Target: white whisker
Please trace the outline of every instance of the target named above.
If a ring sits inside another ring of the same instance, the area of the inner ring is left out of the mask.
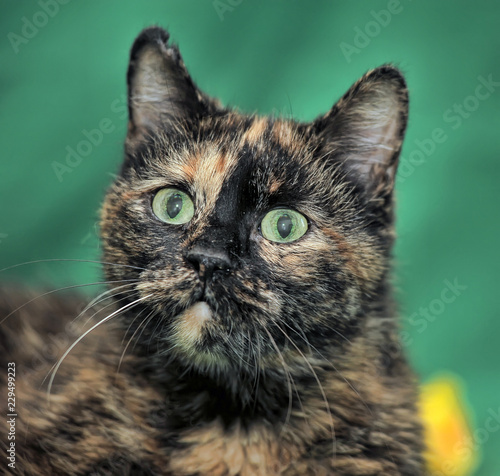
[[[330,360],[323,356],[323,355],[316,347],[311,344],[305,335],[302,335],[296,330],[289,325],[287,323],[283,322],[287,327],[293,331],[306,342],[310,349],[314,350],[320,357],[332,367],[335,372],[337,372],[358,397],[371,415],[372,412],[368,405],[354,386],[336,367]]]
[[[316,372],[309,361],[303,353],[283,329],[276,323],[274,323],[276,326],[284,335],[297,351],[301,356],[309,368],[319,387],[321,394],[325,404],[325,408],[329,417],[332,436],[333,452],[335,456],[336,450],[336,442],[334,425],[329,403],[325,392],[320,380]]]
[[[144,325],[144,327],[148,326],[146,321],[150,320],[153,316],[154,314],[154,310],[153,310],[143,319],[137,328],[129,339],[122,352],[119,363],[117,367],[116,374],[118,374],[123,360],[126,352],[130,344],[134,338],[139,329]],[[133,320],[129,326],[127,330],[128,331],[135,320],[139,317],[141,313],[140,313],[136,316],[135,316]],[[124,340],[123,338],[122,343],[122,345]]]
[[[129,283],[113,288],[107,290],[102,293],[96,297],[82,310],[80,314],[73,319],[73,322],[80,318],[84,314],[94,306],[101,303],[106,300],[113,298],[123,293],[124,292],[120,292],[113,294],[109,294],[120,289],[130,286],[134,286],[136,282],[140,280],[134,280],[134,282]]]
[[[126,299],[129,296],[126,296],[122,298],[114,301],[106,305],[99,309],[91,315],[90,315],[82,326],[82,330],[88,323],[92,321],[95,316],[106,309]]]
[[[139,267],[117,263],[106,262],[94,260],[78,259],[42,259],[40,260],[35,260],[21,263],[14,265],[9,266],[2,269],[0,269],[0,272],[2,272],[31,264],[45,263],[50,262],[69,262],[92,263],[94,264],[118,266],[145,271],[146,271],[146,268]]]
[[[132,281],[137,281],[137,279],[125,279],[127,280],[105,281],[98,282],[67,286],[46,292],[39,295],[29,300],[23,304],[12,311],[0,321],[0,325],[13,314],[32,302],[42,297],[58,292],[65,290],[72,289],[80,288],[81,287],[92,286],[108,284],[125,282]]]
[[[286,426],[290,420],[291,416],[293,401],[292,386],[292,382],[293,378],[287,367],[285,360],[274,339],[270,333],[265,326],[262,326],[269,338],[271,343],[275,349],[282,364],[283,370],[285,371],[285,375],[287,380],[289,401],[287,412],[284,424],[280,431],[280,436]]]
[[[48,384],[47,395],[48,401],[50,398],[50,394],[51,388],[57,372],[60,366],[64,360],[78,343],[84,338],[91,332],[98,327],[104,323],[108,321],[120,313],[127,309],[132,307],[137,304],[145,300],[151,296],[151,294],[140,298],[130,303],[115,311],[111,314],[104,318],[93,326],[78,338],[76,340],[65,352],[56,364],[53,370]]]

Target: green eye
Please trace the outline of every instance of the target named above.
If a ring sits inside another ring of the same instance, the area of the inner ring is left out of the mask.
[[[154,214],[162,221],[171,224],[184,224],[190,221],[194,214],[194,205],[191,199],[186,193],[174,188],[165,188],[158,191],[154,197],[152,206]]]
[[[308,228],[308,224],[306,218],[296,211],[289,209],[275,209],[266,214],[261,223],[261,232],[264,237],[271,241],[283,243],[295,241],[305,234]]]

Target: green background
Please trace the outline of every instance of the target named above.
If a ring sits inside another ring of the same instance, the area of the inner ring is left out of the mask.
[[[470,403],[474,428],[483,429],[474,440],[484,457],[475,475],[500,475],[500,431],[484,430],[490,411],[500,412],[499,291],[499,197],[500,5],[497,1],[455,2],[396,0],[362,2],[271,0],[244,0],[72,1],[51,10],[51,16],[40,14],[44,2],[0,0],[0,104],[1,174],[0,267],[47,258],[99,259],[99,248],[96,236],[97,212],[105,190],[119,166],[126,123],[123,107],[128,51],[135,36],[144,27],[155,23],[168,28],[180,48],[191,75],[203,90],[247,112],[280,113],[307,121],[326,111],[351,84],[368,69],[392,61],[406,73],[411,95],[411,114],[398,185],[398,243],[396,251],[396,283],[408,333],[406,348],[423,381],[442,371],[452,372],[462,378],[466,399]],[[88,263],[59,262],[32,264],[2,272],[0,279],[55,286],[89,283],[100,279],[99,267]],[[89,154],[58,176],[54,170],[54,162],[66,165],[67,147],[78,148]],[[107,117],[107,128],[100,143],[85,151],[80,142]],[[447,280],[465,287],[452,303],[441,299]],[[480,78],[492,77],[491,91],[478,89]],[[389,17],[376,13],[390,8],[398,10]],[[430,310],[424,326],[421,307]],[[28,29],[26,22],[35,22],[35,28]]]

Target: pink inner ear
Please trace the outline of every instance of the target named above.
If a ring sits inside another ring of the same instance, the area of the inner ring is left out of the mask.
[[[165,60],[165,51],[157,51],[156,47],[151,46],[145,48],[137,61],[134,78],[132,78],[130,96],[133,123],[138,127],[153,128],[157,127],[161,122],[162,114],[169,114],[173,116],[182,115],[182,111],[177,108],[176,101],[180,99],[183,93],[178,88],[172,72]]]
[[[201,94],[192,81],[176,46],[167,43],[168,37],[167,33],[147,30],[136,41],[132,49],[128,73],[129,106],[131,126],[129,136],[129,142],[146,137],[152,132],[160,130],[175,130],[196,116],[201,111],[206,110],[206,104],[201,104]]]
[[[392,67],[382,67],[367,74],[357,82],[322,120],[324,147],[341,156],[346,167],[354,172],[362,182],[375,190],[391,190],[396,172],[398,155],[402,143],[406,122],[408,103],[406,86],[400,73]]]
[[[370,174],[373,167],[378,166],[389,170],[393,164],[391,162],[394,155],[399,149],[402,141],[399,135],[401,124],[399,118],[399,111],[396,104],[392,114],[378,116],[380,121],[384,120],[387,122],[376,125],[374,124],[368,126],[360,134],[360,154],[352,157],[352,167],[364,174]]]

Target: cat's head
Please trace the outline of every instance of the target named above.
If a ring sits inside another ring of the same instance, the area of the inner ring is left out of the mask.
[[[143,31],[132,47],[128,78],[129,122],[125,158],[121,173],[107,195],[102,214],[104,261],[127,266],[106,266],[106,275],[120,291],[131,311],[124,321],[153,354],[179,358],[200,368],[232,367],[267,369],[283,365],[283,360],[315,349],[340,348],[360,330],[368,314],[383,314],[392,238],[392,195],[398,158],[406,125],[408,108],[406,84],[398,69],[385,65],[366,74],[323,116],[308,124],[285,119],[244,115],[222,107],[198,90],[187,72],[177,48],[168,43],[168,33],[157,27]]]

